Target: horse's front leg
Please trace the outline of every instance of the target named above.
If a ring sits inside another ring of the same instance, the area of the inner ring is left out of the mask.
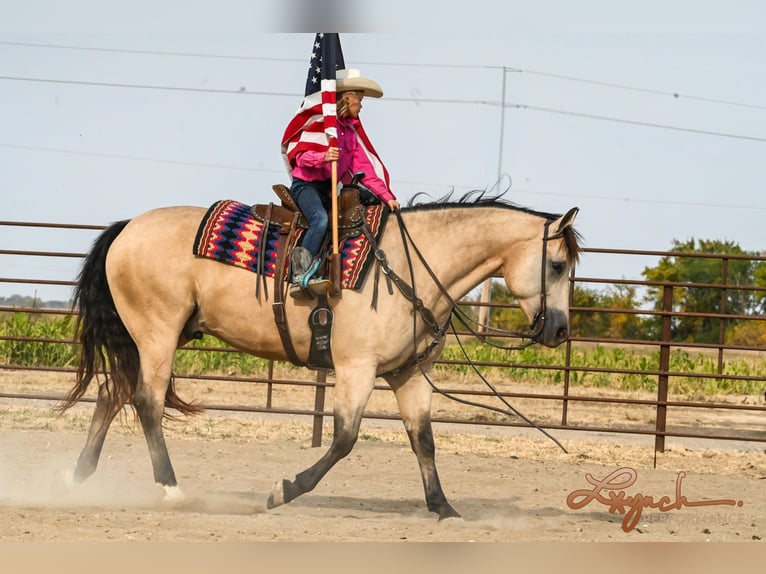
[[[366,367],[362,368],[336,368],[336,375],[334,410],[334,435],[329,449],[314,465],[296,475],[293,480],[282,479],[275,484],[267,502],[267,507],[272,508],[291,501],[303,494],[312,490],[335,464],[350,453],[357,440],[363,412],[374,386],[375,374],[375,367]]]
[[[417,457],[425,492],[425,498],[428,510],[437,514],[440,520],[448,518],[460,518],[460,514],[449,503],[443,491],[438,475],[435,462],[435,447],[431,422],[431,409],[432,389],[419,371],[414,376],[404,375],[386,378],[394,391],[405,428],[413,451]]]

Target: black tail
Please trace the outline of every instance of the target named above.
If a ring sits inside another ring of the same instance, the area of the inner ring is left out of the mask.
[[[59,408],[63,411],[74,405],[86,392],[91,382],[98,373],[103,373],[106,381],[107,371],[111,371],[112,379],[110,402],[128,403],[134,394],[139,368],[139,360],[137,348],[125,327],[116,310],[107,281],[105,265],[107,253],[112,243],[128,223],[128,220],[115,223],[105,230],[95,241],[82,266],[74,294],[73,307],[80,310],[75,329],[81,343],[80,358],[75,385],[66,396]]]
[[[140,361],[137,347],[127,330],[116,309],[107,280],[105,264],[107,253],[114,241],[130,221],[126,220],[112,224],[96,239],[82,266],[73,298],[73,307],[80,310],[76,328],[81,346],[79,362],[75,385],[67,394],[58,408],[63,411],[74,405],[86,392],[92,380],[101,372],[106,380],[111,376],[109,400],[110,405],[132,404],[139,373]],[[176,409],[185,414],[192,414],[202,410],[199,406],[186,403],[176,395],[171,381],[166,396],[166,405]]]

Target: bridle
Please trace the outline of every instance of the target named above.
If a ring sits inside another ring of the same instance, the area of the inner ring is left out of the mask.
[[[491,340],[488,333],[481,333],[470,325],[480,326],[478,322],[463,311],[436,275],[413,240],[403,220],[399,211],[395,211],[406,256],[411,285],[408,284],[389,267],[385,253],[376,246],[374,253],[380,269],[389,280],[389,292],[392,292],[390,285],[392,281],[404,296],[412,302],[414,310],[432,330],[433,336],[441,338],[446,334],[446,323],[443,327],[437,324],[433,314],[417,296],[410,247],[410,245],[443,297],[450,303],[451,311],[447,324],[451,323],[451,318],[455,317],[465,326],[472,335],[487,345],[503,350],[522,350],[536,343],[544,330],[547,305],[547,242],[563,237],[562,231],[553,235],[549,235],[549,227],[554,220],[546,219],[542,240],[540,299],[539,309],[535,314],[527,332],[501,329],[485,325],[485,329],[497,335],[523,339],[521,344],[503,346]]]
[[[518,345],[504,346],[498,344],[489,339],[487,334],[480,333],[469,324],[480,325],[477,321],[468,316],[459,306],[453,305],[452,313],[468,330],[472,335],[487,345],[503,350],[522,350],[537,342],[545,327],[545,323],[547,304],[547,249],[548,242],[563,237],[563,232],[559,232],[553,235],[549,235],[549,228],[553,220],[547,219],[544,225],[542,244],[540,288],[540,305],[530,324],[528,332],[500,329],[485,325],[484,329],[503,336],[521,338],[524,342]],[[445,290],[440,284],[440,288],[444,294]],[[425,264],[421,255],[421,261]]]
[[[387,280],[389,294],[393,294],[392,284],[396,285],[403,296],[413,303],[413,354],[410,359],[396,369],[383,374],[392,376],[404,371],[417,367],[435,392],[463,404],[475,406],[504,414],[514,414],[549,438],[566,453],[568,452],[558,440],[511,405],[479,371],[466,352],[459,338],[452,319],[454,317],[460,320],[470,333],[484,343],[502,350],[522,350],[536,343],[543,331],[545,324],[547,289],[546,277],[547,243],[564,235],[561,231],[553,235],[549,235],[549,226],[555,220],[547,219],[544,225],[541,272],[540,306],[531,323],[529,332],[512,331],[486,327],[496,333],[527,340],[519,345],[506,346],[498,345],[471,327],[469,323],[479,324],[463,311],[438,278],[413,240],[398,210],[394,212],[397,218],[410,277],[410,284],[405,281],[390,268],[384,251],[378,247],[369,230],[365,229],[365,234],[373,247],[373,252],[378,265],[377,270],[383,273]],[[446,335],[449,325],[464,355],[473,369],[494,394],[510,411],[460,398],[441,390],[435,385],[422,365],[441,343]],[[417,295],[410,245],[444,298],[449,302],[451,309],[446,324],[439,326],[432,311],[426,307]],[[430,328],[433,339],[422,352],[418,352],[417,323],[418,315]],[[376,272],[371,308],[376,308],[379,276]]]

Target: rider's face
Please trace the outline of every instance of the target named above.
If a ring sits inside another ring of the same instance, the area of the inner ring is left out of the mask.
[[[344,96],[348,104],[349,116],[354,118],[358,117],[359,113],[362,108],[361,102],[364,96],[360,93],[352,92],[347,92]]]

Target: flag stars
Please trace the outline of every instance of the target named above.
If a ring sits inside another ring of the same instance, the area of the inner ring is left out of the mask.
[[[317,34],[316,38],[312,46],[310,62],[306,78],[306,90],[307,94],[316,92],[323,79],[334,79],[335,74],[333,72],[342,67],[342,53],[335,34]],[[330,46],[326,45],[329,40],[335,40],[335,44],[331,42]]]

